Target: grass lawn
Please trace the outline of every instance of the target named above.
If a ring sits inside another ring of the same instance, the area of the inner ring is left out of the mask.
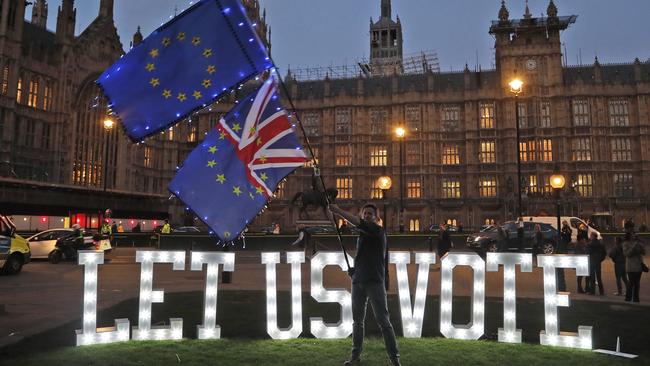
[[[218,298],[218,323],[222,328],[222,340],[196,341],[196,326],[202,322],[202,293],[165,294],[165,303],[153,305],[152,324],[165,324],[171,316],[184,318],[184,337],[189,339],[178,342],[131,342],[103,346],[73,347],[75,338],[74,329],[81,329],[81,319],[76,319],[62,326],[26,339],[15,345],[0,350],[0,364],[31,365],[206,365],[341,365],[350,352],[351,338],[340,340],[317,340],[310,337],[308,317],[323,317],[326,322],[338,322],[340,310],[338,304],[318,304],[307,293],[303,294],[303,338],[287,341],[271,341],[266,333],[265,293],[258,291],[220,291]],[[594,348],[614,349],[617,335],[622,339],[622,351],[642,355],[634,361],[623,360],[590,352],[539,346],[539,331],[544,328],[543,304],[541,300],[517,299],[517,326],[522,329],[525,344],[511,345],[496,342],[497,330],[503,324],[503,310],[501,298],[486,298],[486,326],[484,340],[474,342],[443,339],[438,330],[439,308],[438,297],[428,297],[426,306],[422,339],[398,339],[404,365],[430,365],[451,363],[489,365],[495,364],[530,365],[566,364],[571,365],[649,364],[650,312],[648,307],[598,302],[572,301],[570,307],[559,310],[561,330],[577,332],[578,325],[592,325]],[[366,331],[369,340],[366,345],[363,365],[386,365],[387,360],[379,331],[369,310]],[[115,318],[129,318],[137,326],[138,299],[132,299],[98,313],[98,326],[112,326]],[[454,300],[454,322],[459,324],[468,322],[470,314],[469,299],[459,297]],[[279,293],[279,325],[286,328],[290,321],[290,293]],[[402,331],[397,297],[391,296],[389,302],[393,324],[399,337]]]

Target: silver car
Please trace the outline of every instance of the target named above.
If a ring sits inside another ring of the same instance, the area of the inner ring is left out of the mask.
[[[51,229],[35,234],[27,239],[32,253],[32,258],[48,258],[50,253],[54,250],[57,240],[64,238],[73,234],[74,230],[67,228],[60,228],[56,229]],[[106,240],[101,240],[99,249],[106,251],[111,249],[110,241]],[[89,244],[94,243],[93,236],[90,232],[84,232],[84,242]]]

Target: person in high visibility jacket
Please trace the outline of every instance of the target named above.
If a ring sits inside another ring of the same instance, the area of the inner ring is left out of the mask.
[[[101,227],[100,232],[103,235],[111,236],[112,234],[112,229],[108,221],[104,221],[104,222]]]
[[[162,235],[163,234],[167,234],[171,233],[171,227],[168,221],[169,220],[165,220],[165,222],[161,230]]]

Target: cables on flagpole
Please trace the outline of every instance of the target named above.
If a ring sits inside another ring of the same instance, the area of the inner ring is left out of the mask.
[[[327,208],[327,212],[329,212],[330,199],[329,198],[323,177],[320,173],[320,168],[307,134],[299,115],[297,109],[294,104],[289,91],[280,74],[276,66],[273,70],[274,71],[285,94],[302,133],[311,157],[315,176],[317,176],[322,186]],[[328,217],[332,223],[336,231],[337,235],[345,260],[348,270],[352,269],[351,268],[349,261],[347,252],[343,244],[342,236],[333,214],[328,214]],[[271,62],[275,65],[274,61],[271,58]]]

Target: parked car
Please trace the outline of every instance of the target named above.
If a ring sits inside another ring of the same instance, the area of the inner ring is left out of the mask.
[[[52,229],[41,232],[27,238],[32,252],[32,258],[48,258],[49,254],[54,250],[57,240],[71,236],[73,233],[73,229],[60,228],[58,229]],[[88,233],[84,233],[84,242],[89,243],[93,242],[92,234]]]
[[[181,226],[183,227],[178,227],[173,229],[173,232],[178,233],[200,233],[201,231],[198,227],[192,226]]]
[[[511,221],[506,223],[502,226],[507,235],[505,246],[502,249],[498,240],[498,231],[496,225],[478,233],[468,236],[467,241],[467,246],[479,253],[505,251],[519,251],[519,246],[517,230],[518,226],[517,222]],[[524,243],[523,247],[524,251],[530,251],[536,254],[553,254],[555,251],[555,247],[557,236],[557,232],[551,224],[526,221],[524,224]],[[540,225],[543,238],[543,242],[540,247],[536,247],[536,238],[535,227],[536,223]]]
[[[0,214],[0,268],[3,273],[12,275],[20,272],[24,264],[28,263],[31,257],[31,253],[28,241],[16,233],[16,228],[12,221],[6,216]]]

